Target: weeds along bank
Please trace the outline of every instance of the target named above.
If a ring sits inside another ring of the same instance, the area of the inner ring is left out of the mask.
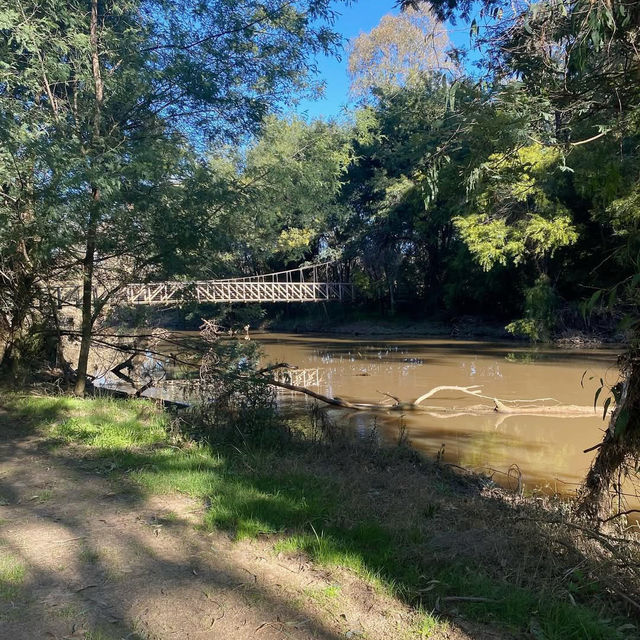
[[[304,554],[317,566],[340,567],[422,614],[422,637],[443,632],[449,621],[464,620],[488,625],[498,633],[532,634],[536,638],[636,638],[640,589],[637,570],[639,548],[636,538],[622,529],[597,533],[571,517],[569,504],[535,498],[525,499],[508,495],[485,479],[422,460],[405,446],[380,449],[375,436],[356,442],[316,411],[305,420],[285,422],[272,411],[268,402],[229,405],[222,411],[169,414],[147,401],[10,395],[1,402],[5,436],[10,439],[35,438],[58,462],[81,465],[84,473],[108,477],[121,486],[152,496],[187,495],[203,504],[200,532],[223,531],[235,540],[254,539],[266,541],[272,553],[265,562],[277,562],[276,554]],[[4,591],[18,588],[19,572],[15,567],[0,574]]]

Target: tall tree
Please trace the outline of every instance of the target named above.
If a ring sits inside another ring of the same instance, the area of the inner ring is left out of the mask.
[[[355,96],[366,97],[375,89],[386,90],[412,84],[419,81],[425,73],[441,75],[443,71],[453,71],[455,66],[448,57],[449,38],[445,25],[426,7],[412,8],[398,15],[389,14],[382,17],[378,25],[369,32],[361,34],[351,41],[349,48],[348,70],[351,81],[351,91]]]

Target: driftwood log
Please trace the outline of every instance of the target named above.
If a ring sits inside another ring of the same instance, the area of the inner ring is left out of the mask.
[[[339,397],[331,397],[271,376],[261,375],[260,377],[274,386],[303,394],[330,405],[351,410],[366,411],[420,411],[435,415],[451,414],[445,417],[490,414],[546,416],[569,417],[583,417],[595,415],[595,406],[564,405],[553,398],[521,399],[508,400],[482,395],[480,385],[464,386],[441,385],[431,389],[412,402],[403,402],[396,397],[384,392],[380,393],[395,401],[391,403],[366,403],[349,401]],[[490,401],[490,404],[483,404],[461,407],[424,406],[424,401],[443,391],[453,391]],[[295,367],[283,363],[270,367],[268,373],[270,374],[279,369],[297,369]],[[545,405],[540,403],[553,401],[557,404]]]

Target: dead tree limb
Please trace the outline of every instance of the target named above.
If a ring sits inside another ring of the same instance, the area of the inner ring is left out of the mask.
[[[476,385],[469,387],[464,387],[444,385],[436,387],[423,395],[413,402],[402,402],[389,394],[381,393],[397,401],[392,405],[377,403],[364,403],[348,401],[338,397],[329,397],[306,388],[288,383],[266,376],[258,376],[269,384],[312,397],[330,405],[353,410],[368,411],[421,411],[434,415],[444,416],[446,414],[453,416],[501,413],[507,416],[515,415],[580,417],[594,414],[594,409],[590,406],[564,405],[544,406],[540,405],[509,407],[503,403],[508,402],[525,402],[530,404],[547,400],[559,401],[552,398],[545,398],[525,400],[503,400],[479,394],[480,388]],[[443,390],[459,391],[478,398],[488,399],[493,402],[495,406],[483,405],[476,405],[468,407],[456,407],[420,406],[421,402]]]

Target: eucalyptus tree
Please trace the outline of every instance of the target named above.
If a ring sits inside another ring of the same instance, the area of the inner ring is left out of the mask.
[[[84,392],[92,330],[102,306],[128,279],[144,277],[194,239],[193,228],[202,228],[209,209],[204,202],[194,202],[187,187],[204,177],[195,158],[204,145],[242,139],[256,130],[267,112],[295,91],[309,88],[310,54],[333,52],[339,41],[328,25],[333,18],[329,0],[207,0],[195,3],[178,0],[74,0],[68,1],[2,0],[0,4],[0,118],[4,125],[1,186],[3,211],[13,232],[2,239],[3,263],[8,259],[28,276],[24,282],[35,283],[46,269],[48,278],[82,278],[82,324],[76,393]],[[95,296],[96,277],[102,279],[105,293],[97,300]],[[35,263],[28,252],[39,252],[43,259]]]
[[[368,32],[362,33],[351,41],[349,45],[348,71],[351,81],[351,91],[354,96],[369,97],[373,90],[387,90],[413,84],[420,81],[422,75],[430,73],[439,75],[446,71],[455,71],[455,64],[447,57],[450,43],[446,27],[427,7],[410,8],[398,15],[388,14],[382,17],[378,25]]]

